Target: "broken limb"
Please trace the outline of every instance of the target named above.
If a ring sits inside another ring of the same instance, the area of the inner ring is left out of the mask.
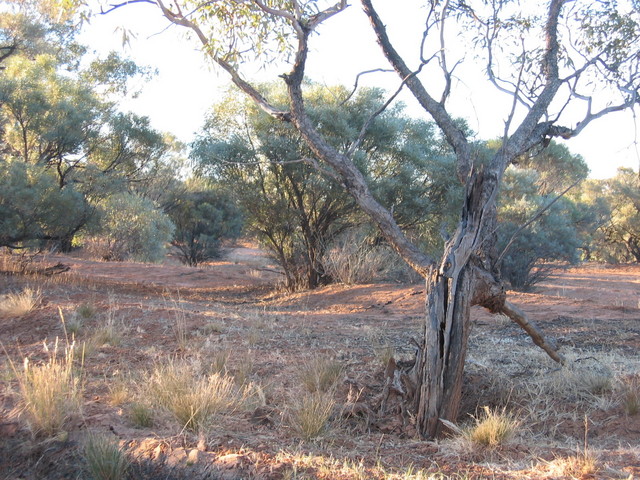
[[[562,365],[566,365],[566,359],[557,351],[557,347],[551,342],[546,341],[540,330],[527,316],[521,309],[509,302],[505,301],[500,313],[504,314],[521,327],[532,339],[534,343],[545,351],[548,355],[551,358]]]

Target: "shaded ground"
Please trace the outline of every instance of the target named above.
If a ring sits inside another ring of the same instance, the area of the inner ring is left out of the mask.
[[[35,310],[21,317],[1,316],[0,341],[5,348],[0,403],[0,478],[84,478],[79,447],[88,432],[102,432],[118,439],[134,460],[132,478],[203,478],[324,479],[411,478],[408,469],[436,472],[456,478],[634,478],[640,476],[640,415],[629,415],[625,408],[624,389],[640,366],[640,266],[582,266],[557,273],[532,293],[512,293],[511,300],[523,308],[547,334],[555,338],[573,365],[563,369],[546,358],[517,326],[478,309],[473,311],[474,329],[470,342],[464,405],[458,424],[463,425],[485,405],[508,409],[522,421],[518,434],[509,444],[491,449],[475,448],[457,437],[429,443],[416,438],[410,415],[375,414],[383,384],[383,359],[391,352],[399,359],[412,357],[411,338],[419,338],[424,296],[422,285],[331,286],[312,292],[286,294],[273,289],[281,275],[257,250],[246,247],[233,250],[224,261],[193,269],[174,264],[160,265],[98,262],[81,258],[58,256],[45,259],[48,264],[59,262],[72,266],[68,272],[49,278],[0,276],[0,294],[27,286],[40,287],[43,300]],[[114,401],[118,385],[126,384],[130,395],[153,367],[169,358],[183,358],[207,367],[222,353],[228,356],[226,369],[238,379],[259,383],[265,394],[262,404],[249,410],[221,416],[206,435],[195,436],[161,415],[152,428],[135,428],[130,420],[131,398]],[[93,311],[78,329],[77,340],[91,346],[84,358],[84,413],[67,427],[68,435],[51,440],[32,439],[18,411],[17,382],[6,360],[29,357],[35,362],[45,357],[43,342],[51,346],[56,337],[65,338],[58,308],[68,322],[79,317],[84,308]],[[337,405],[331,429],[317,441],[302,441],[289,420],[292,404],[301,394],[299,364],[318,355],[339,359],[345,371],[335,392]],[[585,430],[587,446],[597,460],[597,471],[570,469],[570,458],[584,456]],[[94,333],[109,321],[118,326],[119,340],[91,344]],[[186,327],[182,339],[177,337],[176,324],[182,319]]]

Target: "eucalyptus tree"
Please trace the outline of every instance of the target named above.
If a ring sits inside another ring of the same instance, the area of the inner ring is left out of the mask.
[[[0,13],[0,68],[5,60],[14,55],[18,54],[30,57],[41,54],[48,54],[56,56],[59,60],[70,64],[75,63],[78,53],[85,49],[73,40],[78,30],[73,22],[75,9],[77,2],[59,2],[55,0],[3,0],[3,10]]]
[[[357,215],[354,201],[334,178],[324,176],[310,163],[318,160],[293,126],[279,122],[260,110],[250,101],[237,101],[235,92],[231,92],[225,100],[215,106],[193,147],[191,155],[200,173],[228,186],[245,212],[248,229],[257,236],[283,270],[287,289],[313,288],[331,281],[324,264],[326,251],[343,231],[363,223],[362,215]],[[447,155],[440,152],[440,145],[433,125],[405,117],[401,105],[388,110],[373,122],[355,160],[372,185],[374,194],[384,205],[394,209],[398,223],[418,235],[432,228],[423,224],[425,209],[433,210],[432,221],[438,231],[443,215],[435,215],[448,207],[435,195],[446,195],[449,187],[437,173],[439,164],[446,164]],[[309,84],[305,96],[311,117],[325,138],[339,151],[346,151],[362,124],[384,99],[383,92],[378,89],[363,89],[351,95],[345,87],[327,87]],[[285,89],[272,86],[265,88],[273,99],[286,105]],[[438,188],[424,189],[425,185],[439,183]]]
[[[146,0],[158,6],[169,21],[189,29],[202,44],[207,55],[230,76],[232,81],[266,113],[295,127],[324,168],[335,175],[399,253],[426,281],[426,312],[423,335],[413,368],[405,374],[402,391],[415,412],[418,432],[431,438],[441,431],[441,419],[455,419],[458,412],[472,305],[480,305],[493,312],[505,314],[522,325],[555,360],[563,359],[533,328],[523,312],[506,300],[505,289],[498,270],[495,243],[497,220],[496,200],[506,168],[525,153],[545,147],[552,138],[572,139],[595,121],[613,112],[638,106],[640,33],[637,1],[605,2],[554,0],[532,5],[514,1],[430,1],[424,3],[424,32],[410,64],[400,54],[372,0],[360,0],[382,52],[399,77],[399,82],[411,92],[426,114],[435,121],[457,158],[451,173],[466,188],[456,233],[448,240],[440,260],[424,253],[403,234],[392,213],[377,201],[353,160],[367,132],[367,121],[346,152],[337,151],[317,129],[306,108],[303,94],[306,66],[313,54],[309,48],[319,27],[348,8],[347,0],[333,4],[312,0],[249,1],[227,0],[214,2]],[[449,111],[450,100],[458,94],[454,76],[467,56],[453,45],[466,45],[477,61],[468,65],[475,82],[483,77],[510,101],[503,115],[504,125],[501,147],[489,158],[480,163],[476,146]],[[291,51],[290,71],[281,75],[290,98],[286,108],[275,104],[240,73],[242,62],[250,52],[264,59],[278,49]]]
[[[118,191],[129,190],[139,194],[144,192],[160,171],[164,171],[173,146],[165,137],[151,128],[148,119],[131,114],[118,113],[116,103],[127,92],[130,78],[150,73],[133,62],[113,53],[104,58],[95,58],[84,67],[86,48],[75,41],[75,30],[70,18],[54,0],[38,2],[24,1],[7,2],[9,6],[0,13],[0,166],[7,178],[3,179],[13,187],[0,189],[0,231],[3,246],[33,246],[35,241],[51,241],[64,250],[70,249],[74,236],[95,218],[97,202]],[[59,191],[51,191],[52,181]]]

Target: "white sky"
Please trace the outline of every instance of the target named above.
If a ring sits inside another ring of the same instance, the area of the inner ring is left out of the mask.
[[[127,102],[122,108],[150,117],[154,128],[171,133],[188,143],[202,124],[206,112],[222,95],[229,82],[225,72],[211,68],[198,48],[198,43],[185,39],[185,29],[169,25],[157,8],[151,5],[133,4],[105,15],[93,17],[80,39],[103,54],[111,50],[123,52],[122,35],[117,29],[123,27],[137,35],[123,51],[139,64],[158,68],[158,76],[142,86],[142,95]],[[343,84],[352,86],[358,72],[376,68],[390,68],[379,52],[372,32],[357,2],[346,10],[330,19],[312,39],[307,73],[309,78],[328,85]],[[614,176],[619,165],[638,169],[640,158],[634,139],[640,139],[640,128],[629,111],[612,115],[590,125],[576,138],[566,143],[571,151],[582,155],[588,163],[594,179]],[[456,84],[456,103],[449,104],[449,110],[454,114],[465,117],[482,140],[501,136],[504,127],[503,120],[512,100],[491,90],[477,88],[483,82],[467,76],[460,70],[460,79]],[[402,0],[378,2],[381,16],[387,23],[392,40],[401,52],[415,53],[420,40],[422,21],[421,14],[405,16],[394,25]],[[399,84],[394,73],[376,73],[362,77],[360,85],[380,86],[391,91]],[[273,80],[288,69],[284,68],[269,72],[254,67],[242,71],[248,79]],[[403,97],[409,113],[419,115],[421,110],[409,95]]]

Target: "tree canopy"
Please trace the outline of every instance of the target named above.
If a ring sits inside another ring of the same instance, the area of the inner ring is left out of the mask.
[[[97,227],[101,202],[125,190],[140,195],[171,159],[172,143],[151,127],[148,119],[122,111],[118,102],[124,100],[131,78],[149,74],[147,70],[115,53],[86,62],[88,49],[76,42],[72,17],[55,2],[10,2],[9,7],[0,14],[0,45],[2,49],[0,77],[0,165],[5,186],[0,192],[0,246],[19,248],[48,245],[68,250],[80,231],[86,234]]]

